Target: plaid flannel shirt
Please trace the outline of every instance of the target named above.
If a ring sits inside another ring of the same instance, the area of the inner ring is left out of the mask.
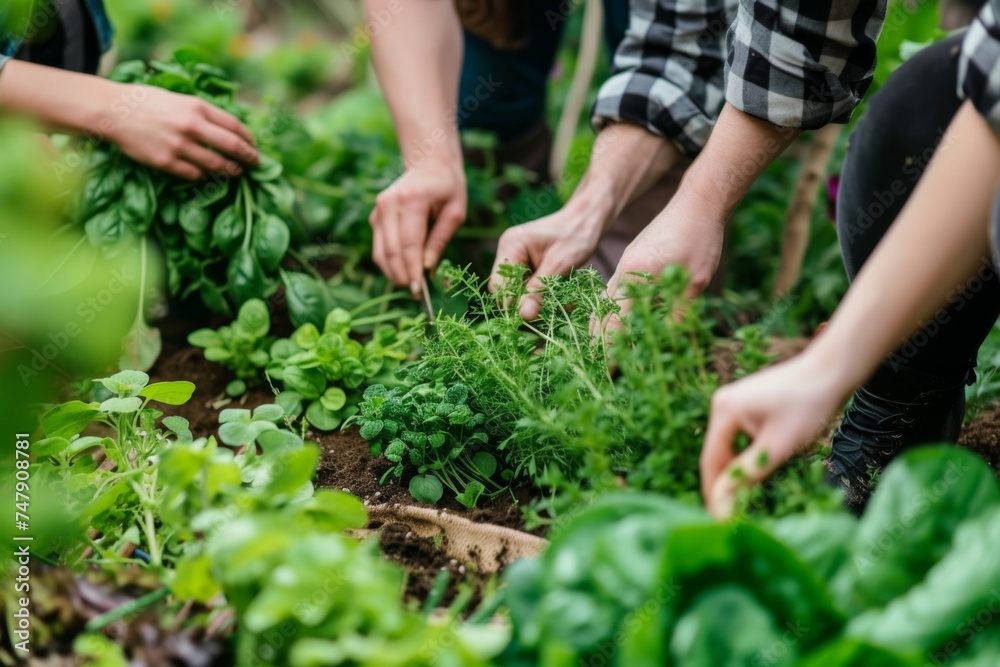
[[[959,78],[960,94],[970,101],[996,132],[1000,133],[1000,17],[1000,0],[990,0],[982,9],[969,28],[963,42],[959,68]]]
[[[594,109],[594,124],[598,129],[613,121],[631,122],[672,140],[685,154],[694,155],[702,148],[724,101],[751,115],[781,126],[812,130],[831,122],[846,122],[872,82],[876,55],[876,41],[885,16],[886,0],[632,0],[631,22],[625,38],[615,54],[614,75],[601,87]]]

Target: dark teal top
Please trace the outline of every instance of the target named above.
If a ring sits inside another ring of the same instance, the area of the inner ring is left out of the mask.
[[[74,42],[72,53],[66,52],[66,58],[72,58],[71,62],[42,62],[83,72],[91,68],[85,66],[87,60],[94,60],[110,49],[113,37],[113,30],[103,0],[51,0],[53,18],[61,19],[66,11],[68,2],[76,2],[80,7],[70,7],[78,11],[84,25],[60,26],[59,38],[72,38]],[[11,58],[19,55],[23,49],[29,51],[29,56],[50,57],[61,50],[50,45],[25,44],[25,35],[0,34],[0,68]],[[0,19],[7,10],[0,7]]]

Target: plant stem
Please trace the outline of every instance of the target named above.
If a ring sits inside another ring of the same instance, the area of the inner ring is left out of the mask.
[[[99,632],[109,625],[166,598],[169,594],[169,589],[164,587],[122,605],[90,620],[85,626],[86,632]]]
[[[241,191],[243,195],[243,199],[245,214],[245,232],[243,246],[243,251],[249,251],[251,237],[253,209],[252,193],[247,179],[242,179],[241,184]]]
[[[410,296],[408,292],[397,291],[375,297],[366,301],[349,312],[352,318],[363,312],[381,304]]]
[[[288,254],[296,260],[306,272],[322,283],[326,281],[324,278],[315,267],[311,264],[307,258],[296,249],[289,247]]]
[[[354,328],[387,322],[400,318],[400,314],[397,312],[391,312],[380,315],[376,315],[365,318],[360,318],[356,320],[352,320],[351,325]]]
[[[147,507],[144,511],[144,528],[149,548],[150,560],[152,564],[157,566],[161,564],[161,558],[157,542],[155,528],[155,519],[151,510]]]

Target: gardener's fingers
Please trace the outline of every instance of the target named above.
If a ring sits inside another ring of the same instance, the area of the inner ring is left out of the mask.
[[[400,210],[399,243],[400,260],[407,286],[414,298],[419,298],[421,294],[424,274],[423,263],[423,254],[427,229],[428,212],[426,205],[422,205],[418,202],[412,201]]]
[[[216,147],[235,157],[245,164],[255,167],[259,165],[259,154],[256,148],[253,136],[249,129],[233,115],[211,104],[206,104],[204,111],[206,118],[213,123],[235,135],[244,142],[238,147],[243,153],[239,155],[234,155],[220,145]],[[232,144],[233,149],[237,146]]]
[[[207,173],[194,164],[183,159],[177,158],[166,163],[161,167],[162,171],[190,181],[197,181],[203,179]]]
[[[717,518],[722,519],[728,518],[733,514],[737,490],[754,486],[765,480],[786,461],[794,448],[789,446],[788,438],[779,432],[764,430],[749,447],[727,466],[716,480],[707,498],[707,506],[710,513]]]
[[[707,503],[711,497],[711,493],[720,475],[735,457],[734,442],[741,429],[740,422],[735,411],[729,406],[726,389],[715,391],[712,397],[709,423],[699,461],[702,494]]]
[[[402,222],[402,211],[397,207],[392,207],[382,212],[382,228],[384,236],[384,250],[386,261],[390,269],[389,276],[395,284],[402,287],[409,285],[408,273],[403,256],[401,228]]]
[[[373,231],[373,260],[376,264],[391,281],[395,283],[392,273],[392,268],[387,259],[385,245],[385,235],[382,216],[377,206],[370,215],[369,222]]]
[[[231,160],[227,159],[215,152],[196,143],[191,142],[181,148],[181,157],[195,165],[201,170],[208,173],[225,174],[233,176],[239,175],[242,171],[239,165]]]
[[[423,254],[423,268],[432,271],[437,267],[447,245],[460,226],[464,223],[466,215],[466,205],[464,201],[455,199],[444,206],[435,219],[434,224],[428,235]]]
[[[240,135],[219,125],[211,123],[200,124],[195,130],[194,135],[196,139],[206,146],[229,158],[243,164],[256,164],[259,160],[259,155],[256,149]]]
[[[519,305],[519,313],[522,319],[528,321],[536,319],[540,315],[545,288],[540,278],[553,275],[561,275],[566,271],[559,260],[552,258],[550,252],[548,256],[543,257],[538,267],[526,285],[526,293],[521,299]]]
[[[487,286],[490,293],[495,293],[502,285],[504,280],[500,275],[500,266],[505,265],[519,265],[530,266],[530,253],[522,233],[518,233],[518,228],[514,227],[504,232],[499,240],[494,263]]]
[[[607,297],[617,302],[620,309],[618,313],[611,313],[601,321],[591,321],[591,336],[603,335],[607,337],[610,333],[624,328],[623,318],[632,310],[632,300],[624,298],[625,283],[632,279],[638,279],[626,273],[620,264],[612,278],[608,281],[606,293]]]

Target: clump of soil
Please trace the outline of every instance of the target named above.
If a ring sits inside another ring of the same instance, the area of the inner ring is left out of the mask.
[[[737,368],[736,357],[742,346],[741,341],[733,340],[716,346],[713,351],[712,362],[712,368],[718,375],[720,385],[729,383],[735,380]],[[773,358],[772,363],[778,363],[790,359],[803,351],[812,339],[805,337],[789,338],[773,338],[768,345],[766,353]]]
[[[462,585],[473,586],[473,595],[466,609],[473,609],[481,603],[486,580],[463,563],[447,555],[445,537],[441,541],[416,535],[404,523],[387,523],[378,527],[382,549],[385,556],[403,565],[407,573],[407,578],[405,594],[406,599],[421,603],[429,597],[439,574],[443,571],[449,572],[449,582],[437,606],[448,607],[454,603]]]
[[[1000,404],[983,411],[964,426],[958,443],[977,453],[993,468],[1000,471]]]

